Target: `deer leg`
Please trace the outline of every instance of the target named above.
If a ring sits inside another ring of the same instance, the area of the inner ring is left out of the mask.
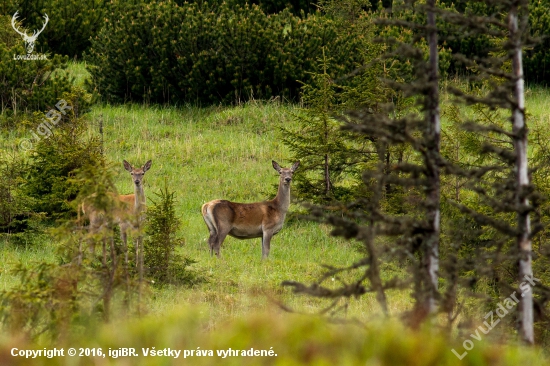
[[[95,215],[91,215],[89,218],[89,224],[88,229],[90,234],[95,234],[99,232],[102,226],[101,221]],[[95,254],[95,244],[96,240],[95,235],[89,240],[89,246],[90,252],[92,256]]]
[[[211,231],[210,234],[208,241],[211,256],[213,256],[214,248],[218,238],[216,233]]]
[[[126,229],[122,224],[120,227],[119,225],[121,239],[123,246],[124,249],[128,248],[127,247],[127,234]]]
[[[263,232],[262,239],[262,260],[267,259],[269,255],[270,249],[270,242],[273,235],[273,232],[264,230]]]
[[[139,256],[143,256],[142,250],[140,246],[140,239],[139,237],[135,239],[136,261],[136,268],[139,268],[140,262],[142,259],[143,258]]]
[[[227,235],[227,233],[220,233],[217,238],[213,245],[213,251],[218,258],[220,258],[220,249],[222,244],[224,240]]]
[[[217,234],[217,237],[215,241],[213,241],[213,248],[212,248],[215,254],[219,259],[220,257],[220,249],[226,237],[231,230],[231,228],[219,228],[219,230]]]
[[[123,225],[119,225],[121,239],[123,246],[124,253],[125,259],[125,264],[128,265],[128,255],[127,236],[126,227]]]
[[[118,226],[120,230],[120,239],[122,242],[122,249],[124,252],[124,261],[127,266],[129,262],[128,253],[129,255],[128,246],[128,225],[124,223],[119,223]],[[136,264],[137,262],[137,252],[136,254]]]
[[[211,256],[213,256],[214,250],[214,246],[215,248],[218,238],[218,231],[215,224],[207,205],[203,205],[202,210],[203,218],[209,230],[209,237],[208,242]]]

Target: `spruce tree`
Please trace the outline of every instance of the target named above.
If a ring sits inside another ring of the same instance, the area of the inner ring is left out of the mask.
[[[375,158],[362,150],[359,142],[352,138],[350,133],[340,128],[342,124],[338,117],[344,107],[340,101],[343,87],[336,84],[333,77],[329,74],[330,60],[323,51],[322,57],[318,61],[318,70],[312,74],[310,83],[304,85],[302,89],[302,102],[305,107],[293,116],[299,123],[298,129],[290,129],[285,127],[281,128],[282,140],[290,149],[293,154],[292,160],[300,161],[303,168],[294,177],[298,200],[317,203],[327,203],[347,200],[353,190],[349,184],[345,186],[345,181],[350,176],[358,176],[358,167]]]
[[[335,298],[357,296],[369,291],[375,292],[383,310],[387,312],[385,289],[412,286],[415,306],[409,319],[413,325],[420,323],[426,316],[436,313],[440,295],[438,290],[439,196],[439,168],[441,164],[439,150],[439,122],[437,36],[433,2],[425,6],[420,5],[408,11],[428,14],[429,24],[422,24],[400,20],[385,19],[381,21],[385,27],[407,26],[419,34],[410,37],[410,44],[400,43],[395,40],[386,60],[390,60],[392,65],[412,63],[409,69],[413,74],[400,74],[400,80],[391,83],[397,95],[414,96],[417,105],[405,115],[392,113],[391,106],[379,105],[377,109],[362,108],[346,113],[344,130],[355,133],[355,139],[371,141],[378,160],[363,173],[362,179],[369,194],[354,195],[355,200],[347,205],[336,215],[326,215],[322,208],[314,208],[311,213],[313,218],[327,222],[334,227],[332,234],[357,239],[364,244],[365,258],[345,268],[328,267],[326,272],[317,282],[310,286],[290,281],[283,283],[294,287],[296,292],[304,292],[317,296]],[[414,196],[418,203],[409,211],[395,215],[386,209],[384,201],[387,186],[401,187]],[[384,253],[392,253],[393,258],[409,264],[412,277],[405,279],[396,278],[383,282],[379,262]],[[344,271],[362,269],[364,273],[355,282],[345,283],[339,288],[330,290],[322,285],[324,281]],[[404,161],[387,163],[388,150],[397,147],[405,150],[408,155]],[[430,48],[425,47],[427,38]]]
[[[542,229],[537,213],[541,198],[540,190],[531,183],[532,170],[528,162],[526,113],[524,99],[524,78],[522,64],[523,49],[532,42],[528,34],[528,1],[486,1],[482,4],[493,11],[477,17],[467,17],[460,14],[449,14],[448,18],[457,33],[466,28],[475,34],[488,34],[492,39],[489,57],[467,57],[457,54],[457,59],[472,71],[466,88],[454,87],[450,89],[461,102],[471,107],[474,113],[473,117],[466,117],[455,110],[450,114],[452,123],[461,123],[467,132],[459,136],[472,157],[468,160],[456,161],[446,166],[462,183],[462,193],[447,201],[462,212],[461,223],[467,222],[475,235],[465,227],[462,231],[454,231],[451,236],[453,241],[461,242],[455,273],[469,273],[462,280],[465,289],[479,296],[481,286],[475,285],[485,283],[484,294],[493,302],[487,306],[492,307],[500,299],[514,293],[519,294],[518,334],[525,343],[534,344],[534,292],[539,294],[537,308],[542,309],[548,298],[548,288],[539,282],[526,293],[521,284],[534,275],[532,267],[533,252],[531,242],[536,233]],[[547,264],[548,257],[540,256],[536,261]],[[458,215],[449,221],[455,225],[458,221]]]
[[[181,221],[177,216],[175,211],[176,199],[176,192],[169,191],[167,180],[165,180],[164,187],[156,195],[157,199],[149,199],[152,203],[148,205],[144,241],[144,258],[145,276],[150,279],[156,284],[160,285],[169,284],[182,284],[191,285],[201,281],[201,277],[186,268],[197,261],[184,257],[176,253],[176,249],[184,244],[184,239],[176,236],[177,232],[181,226]]]

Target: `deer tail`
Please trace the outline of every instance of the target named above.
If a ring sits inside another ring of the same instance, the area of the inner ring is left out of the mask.
[[[201,209],[203,217],[204,220],[209,229],[211,233],[217,233],[217,229],[215,217],[213,215],[213,209],[214,205],[212,202],[208,202],[203,205]]]

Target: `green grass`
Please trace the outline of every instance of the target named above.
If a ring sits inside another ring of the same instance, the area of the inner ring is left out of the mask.
[[[73,83],[78,86],[84,86],[85,82],[90,76],[89,72],[87,71],[85,62],[81,62],[69,61],[65,70],[58,69],[54,72],[62,75],[67,74],[73,78]]]
[[[321,264],[347,265],[360,257],[350,243],[328,236],[328,227],[292,219],[273,240],[270,260],[261,263],[261,239],[241,241],[228,236],[221,250],[222,260],[211,257],[207,243],[208,231],[200,212],[201,204],[213,199],[222,198],[240,202],[252,202],[273,198],[277,192],[278,175],[271,165],[272,158],[285,166],[290,166],[288,149],[280,142],[279,127],[293,122],[290,117],[295,107],[273,103],[249,103],[239,107],[200,109],[192,107],[174,108],[131,106],[106,106],[94,108],[89,117],[92,124],[102,119],[104,126],[105,151],[111,160],[117,162],[119,171],[118,188],[123,194],[132,190],[131,178],[123,169],[121,160],[125,159],[135,165],[142,164],[149,159],[153,160],[152,168],[146,175],[146,196],[154,200],[153,192],[158,191],[166,178],[170,189],[176,191],[178,200],[177,213],[183,222],[181,234],[186,240],[181,253],[200,262],[194,266],[208,275],[209,282],[192,289],[175,289],[156,290],[150,306],[152,312],[161,312],[170,307],[192,303],[206,307],[214,319],[244,315],[251,311],[272,307],[275,299],[305,312],[319,309],[320,301],[291,295],[288,290],[280,287],[282,280],[312,281],[321,273]],[[365,314],[365,302],[370,304],[373,300],[368,297],[357,301],[349,311],[355,315]],[[299,207],[294,206],[290,209],[296,211]],[[377,312],[374,307],[368,310]]]
[[[117,187],[120,193],[131,193],[133,188],[130,176],[124,169],[122,163],[124,159],[135,165],[143,165],[149,158],[154,162],[145,177],[145,193],[149,200],[154,199],[166,179],[170,190],[177,191],[177,213],[182,222],[180,234],[185,240],[185,246],[179,250],[182,254],[198,261],[193,267],[198,271],[206,274],[209,281],[192,289],[172,288],[153,290],[148,307],[152,313],[161,313],[169,309],[196,304],[212,315],[212,327],[221,320],[245,315],[249,312],[276,307],[275,303],[280,302],[301,311],[314,312],[329,302],[291,294],[289,289],[284,289],[279,285],[283,280],[313,281],[322,271],[321,264],[348,265],[360,257],[350,242],[330,237],[328,227],[295,219],[288,220],[299,207],[293,205],[284,228],[272,241],[270,259],[266,262],[261,261],[261,239],[241,241],[228,236],[221,250],[222,259],[211,258],[207,242],[208,231],[200,212],[201,205],[209,200],[221,198],[239,202],[253,202],[273,198],[277,192],[278,176],[271,163],[272,158],[285,167],[291,164],[289,151],[280,141],[279,127],[293,123],[291,116],[297,107],[275,103],[251,102],[241,106],[229,108],[165,107],[147,107],[139,105],[111,106],[95,106],[87,116],[92,136],[98,133],[100,119],[103,123],[105,152],[117,172]],[[378,308],[370,295],[352,302],[347,314],[363,318],[380,315]],[[36,245],[49,254],[37,254],[34,259],[53,258],[55,243],[41,243]],[[2,277],[3,288],[9,287],[16,280],[6,271],[10,265],[6,264]],[[25,251],[17,250],[6,263],[16,262]],[[10,252],[14,246],[3,244],[3,251]]]

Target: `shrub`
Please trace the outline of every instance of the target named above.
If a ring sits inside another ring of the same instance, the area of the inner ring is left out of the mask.
[[[550,16],[548,12],[550,1],[546,0],[529,2],[529,36],[534,38],[531,46],[524,49],[523,62],[525,77],[528,83],[548,84],[550,80],[550,57],[547,50],[550,45]],[[457,29],[451,25],[443,23],[440,27],[440,43],[445,43],[452,51],[453,55],[459,54],[469,58],[476,57],[488,57],[491,51],[495,51],[495,37],[487,33],[481,34],[474,34],[473,29],[465,27]],[[439,4],[448,10],[452,10],[470,17],[488,15],[496,12],[495,5],[473,0],[463,0],[459,1],[443,0]],[[470,72],[466,66],[454,59],[450,65],[450,73],[466,74]],[[461,36],[456,36],[457,32]]]
[[[531,36],[538,38],[539,42],[532,47],[525,50],[524,63],[525,74],[527,82],[537,83],[546,85],[550,84],[550,56],[547,51],[550,46],[550,15],[548,12],[550,5],[550,1],[546,0],[531,2],[530,7],[529,23]]]
[[[11,17],[17,10],[21,19],[24,19],[24,28],[29,30],[42,28],[44,13],[49,16],[48,24],[37,41],[37,45],[41,52],[50,52],[54,54],[65,55],[72,57],[80,57],[90,46],[92,37],[98,33],[103,26],[105,14],[113,7],[118,7],[120,2],[115,2],[104,0],[87,0],[83,1],[69,0],[9,0],[0,4],[0,13]],[[315,12],[317,8],[317,0],[210,0],[206,2],[202,0],[173,0],[179,6],[184,6],[188,3],[199,5],[206,3],[212,6],[219,6],[226,2],[229,7],[244,6],[248,4],[257,6],[267,14],[273,14],[278,13],[286,9],[296,15]],[[142,7],[155,2],[150,0],[135,0],[130,2]]]
[[[45,212],[49,218],[60,218],[75,211],[69,203],[76,198],[79,190],[78,184],[70,180],[78,169],[86,165],[93,165],[100,157],[100,144],[97,139],[84,137],[87,127],[84,119],[79,115],[91,96],[78,89],[73,93],[63,95],[67,103],[67,108],[64,109],[65,114],[59,114],[59,121],[50,128],[45,127],[44,113],[34,113],[30,121],[36,128],[37,132],[44,131],[44,136],[37,141],[29,152],[29,159],[24,183],[21,188],[22,194],[31,199],[30,208],[33,212]]]
[[[28,209],[28,199],[23,195],[18,195],[19,187],[22,183],[24,174],[26,170],[25,164],[22,160],[12,156],[0,162],[0,233],[17,233],[28,229],[28,220],[30,216]]]
[[[147,212],[147,222],[145,230],[144,249],[145,254],[144,259],[144,263],[148,277],[152,279],[159,284],[192,284],[199,281],[199,277],[194,273],[186,268],[190,265],[197,262],[193,260],[175,253],[176,247],[183,245],[183,238],[176,237],[176,233],[181,225],[181,220],[177,218],[175,211],[175,192],[170,192],[165,179],[165,187],[155,194],[159,200],[148,207]]]
[[[120,5],[111,7],[104,29],[93,40],[91,49],[87,59],[92,65],[90,69],[96,90],[108,101],[119,102],[130,100],[163,103],[197,102],[202,103],[237,102],[252,98],[267,98],[280,96],[291,99],[298,96],[300,87],[298,80],[307,80],[322,47],[326,46],[328,53],[334,60],[333,76],[354,69],[359,45],[350,34],[340,35],[336,30],[335,22],[318,14],[313,14],[302,18],[292,15],[288,10],[274,15],[266,15],[257,5],[233,6],[224,3],[218,7],[193,4],[178,5],[171,1],[144,5]]]
[[[314,12],[317,8],[319,1],[315,0],[210,0],[209,3],[213,4],[220,5],[224,2],[231,6],[243,6],[247,4],[256,5],[260,7],[266,14],[272,14],[280,12],[286,9],[290,10],[294,14],[298,15],[303,12],[307,13]],[[186,3],[199,3],[204,2],[201,0],[176,0],[175,2],[180,6]]]
[[[77,298],[77,292],[78,274],[75,267],[70,264],[62,266],[44,262],[40,262],[29,268],[25,267],[20,263],[14,268],[13,273],[19,277],[20,283],[10,289],[0,292],[0,320],[15,334],[24,333],[32,337],[36,337],[46,332],[55,338],[62,335],[66,332],[71,320],[78,309]]]

